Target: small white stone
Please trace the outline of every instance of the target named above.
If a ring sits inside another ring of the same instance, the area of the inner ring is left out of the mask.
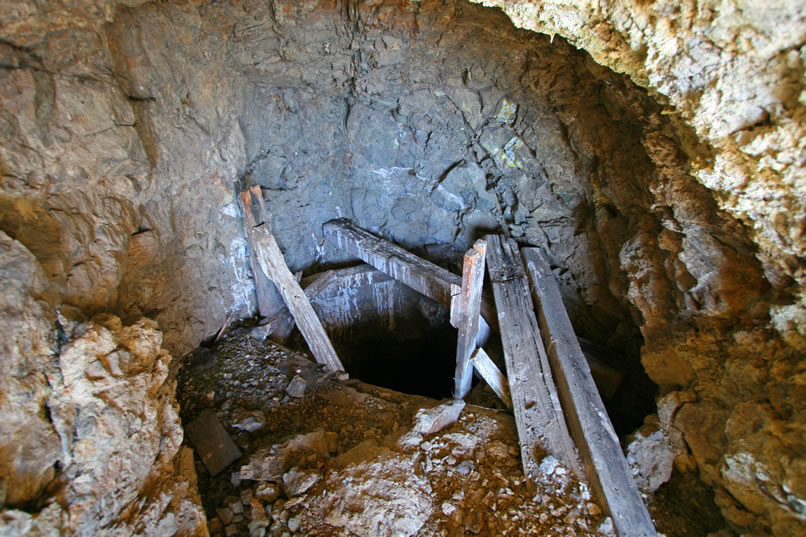
[[[539,470],[542,474],[547,475],[553,474],[559,465],[559,461],[553,456],[549,455],[542,460],[539,466]]]
[[[607,536],[615,536],[615,530],[613,522],[610,517],[606,517],[603,522],[599,525],[598,530],[600,534]]]

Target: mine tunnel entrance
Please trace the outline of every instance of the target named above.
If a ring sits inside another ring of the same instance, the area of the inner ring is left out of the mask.
[[[464,2],[109,2],[110,10],[84,18],[83,2],[67,12],[36,7],[9,26],[1,47],[5,57],[2,225],[7,273],[14,277],[6,314],[19,315],[23,371],[10,415],[14,442],[30,430],[36,450],[12,445],[14,479],[32,483],[30,490],[10,485],[7,491],[26,500],[55,490],[44,488],[55,470],[66,491],[96,489],[67,451],[53,448],[53,430],[72,438],[72,423],[56,424],[81,407],[80,434],[109,445],[99,424],[117,412],[134,417],[118,432],[142,428],[158,438],[164,457],[133,459],[130,466],[168,461],[177,445],[176,427],[141,428],[139,397],[109,404],[107,391],[92,392],[93,398],[73,403],[52,395],[62,389],[49,381],[53,355],[44,332],[55,318],[48,311],[57,301],[86,314],[112,310],[126,318],[150,317],[163,331],[165,350],[184,353],[206,335],[216,336],[224,319],[247,317],[255,312],[251,271],[237,204],[230,183],[247,174],[266,190],[273,231],[292,272],[352,262],[322,236],[322,224],[332,218],[349,218],[408,247],[467,251],[480,230],[493,230],[549,252],[578,333],[624,351],[616,365],[625,375],[621,388],[604,399],[617,431],[623,438],[655,410],[656,390],[641,366],[639,324],[658,337],[643,354],[654,379],[688,397],[696,387],[698,400],[686,408],[686,438],[705,477],[719,487],[733,482],[699,452],[730,459],[728,449],[762,432],[732,426],[753,407],[735,404],[758,380],[744,361],[746,344],[778,334],[764,324],[768,302],[795,293],[792,282],[776,270],[762,275],[757,261],[769,262],[746,238],[753,228],[720,216],[721,192],[714,194],[691,175],[734,146],[713,149],[701,136],[718,135],[724,125],[701,132],[698,118],[609,70],[578,48],[591,44],[517,29],[503,12]],[[333,306],[319,311],[352,378],[437,399],[451,395],[457,335],[447,322],[448,311],[394,282],[332,296]],[[215,343],[197,353],[186,377],[199,382],[181,394],[188,419],[195,409],[217,409],[243,452],[256,449],[260,433],[279,443],[283,435],[319,430],[340,402],[303,396],[314,391],[314,380],[287,366],[289,352],[261,349],[247,334],[238,353]],[[344,452],[377,428],[374,414],[366,431],[354,432],[350,405],[327,428],[342,434]],[[116,378],[110,388],[122,390],[129,378],[87,354],[87,380],[107,382],[96,377],[102,364]],[[723,425],[732,405],[738,409],[729,422],[736,439],[710,446],[710,427]],[[744,145],[769,134],[767,120],[731,134]],[[635,74],[641,62],[599,50],[596,56]],[[775,302],[775,328],[798,308]],[[769,500],[764,491],[736,500],[745,507]],[[228,485],[217,506],[230,505],[237,484]],[[775,364],[787,357],[775,342],[763,348],[775,354]],[[125,474],[102,477],[135,490]],[[721,497],[726,512],[739,513],[733,498]],[[764,290],[763,275],[772,281],[778,296]],[[398,425],[411,423],[411,415],[401,410]],[[160,392],[159,405],[169,404],[171,393]],[[662,85],[675,91],[675,74]],[[34,424],[17,429],[18,417]]]
[[[303,283],[316,313],[326,330],[343,365],[351,378],[405,393],[427,396],[438,400],[453,396],[458,331],[450,322],[450,309],[365,263],[350,268],[333,270],[309,276]],[[641,368],[634,366],[639,361],[582,338],[580,342],[588,364],[616,431],[624,437],[642,425],[644,417],[652,412],[657,389]],[[471,403],[504,409],[503,404],[488,385],[475,373],[473,381],[474,390],[466,397]],[[506,374],[505,362],[500,337],[492,332],[484,347],[500,370]],[[295,331],[292,341],[297,350],[305,350],[307,346],[299,331]]]
[[[420,294],[403,284],[383,275],[381,281],[358,282],[357,286],[322,294],[313,301],[314,308],[322,321],[341,360],[350,377],[405,393],[421,395],[439,400],[452,395],[456,348],[456,329],[449,324],[449,309]],[[355,274],[359,271],[373,271],[369,266],[347,268],[346,273]],[[305,344],[300,335],[295,333],[295,345],[305,349]]]
[[[452,394],[456,347],[456,330],[449,325],[424,326],[413,332],[408,329],[393,331],[379,323],[375,326],[367,326],[362,333],[351,334],[345,333],[332,339],[350,377],[405,393],[422,395],[436,399],[449,398]]]

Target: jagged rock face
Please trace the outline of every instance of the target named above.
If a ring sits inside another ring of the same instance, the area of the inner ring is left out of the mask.
[[[715,203],[747,225],[767,282],[754,275],[751,281],[776,288],[778,300],[760,300],[756,307],[762,321],[752,323],[745,314],[722,315],[716,302],[686,327],[676,323],[674,331],[666,324],[657,294],[647,300],[648,285],[640,292],[641,274],[652,274],[646,256],[639,255],[631,285],[633,301],[643,312],[645,345],[642,360],[651,377],[660,384],[686,387],[685,402],[673,419],[675,432],[682,431],[705,480],[718,485],[716,498],[727,518],[738,526],[779,535],[799,535],[806,519],[803,452],[806,447],[801,417],[804,411],[804,291],[804,149],[803,37],[806,32],[802,3],[791,1],[771,5],[720,1],[682,3],[626,1],[612,4],[483,0],[484,5],[500,5],[518,26],[561,36],[590,53],[598,63],[629,75],[635,82],[659,94],[668,103],[694,176],[711,190]],[[724,277],[739,267],[729,255],[699,266],[700,275],[689,265],[691,228],[683,224],[681,246],[663,246],[670,234],[664,229],[658,243],[672,254],[666,261],[669,276],[678,271],[667,264],[682,261],[698,281],[694,291],[714,276],[721,282],[720,301],[746,298],[747,274]],[[678,192],[671,207],[687,204],[692,196]],[[714,252],[707,237],[696,249]],[[663,278],[656,279],[664,293]]]
[[[152,321],[144,320],[125,328],[117,317],[106,315],[87,323],[63,322],[69,334],[57,355],[47,347],[37,349],[40,354],[26,356],[25,366],[50,390],[41,387],[34,396],[11,385],[14,407],[4,407],[2,442],[4,470],[2,479],[5,509],[0,520],[0,533],[7,535],[207,535],[205,517],[200,504],[191,449],[182,446],[182,430],[174,397],[175,381],[168,379],[171,356],[161,348],[162,336]],[[20,325],[21,333],[37,333]],[[38,394],[49,392],[45,398]]]
[[[633,0],[604,5],[588,1],[472,0],[479,3],[502,7],[517,26],[567,38],[571,43],[589,52],[598,63],[627,74],[638,84],[660,94],[670,105],[668,112],[683,132],[682,140],[698,180],[712,190],[721,207],[748,225],[771,284],[783,287],[790,286],[799,300],[773,309],[775,327],[794,336],[806,334],[804,308],[806,237],[804,233],[804,121],[806,98],[803,75],[806,22],[801,1],[789,0],[774,3],[713,0],[685,3]]]
[[[53,367],[52,347],[54,343],[53,332],[53,320],[46,315],[47,308],[35,298],[46,287],[46,278],[32,254],[19,243],[0,231],[0,309],[3,319],[3,332],[0,341],[0,352],[5,373],[0,380],[0,414],[4,417],[0,422],[0,504],[23,505],[38,496],[55,474],[54,467],[59,458],[58,436],[50,422],[45,418],[50,390],[45,372]]]
[[[57,452],[45,438],[58,433],[40,418],[54,389],[44,372],[57,366],[52,326],[56,304],[157,319],[169,350],[182,353],[221,326],[227,314],[244,317],[256,308],[233,184],[244,175],[265,187],[275,232],[293,270],[344,260],[321,236],[320,223],[342,216],[433,258],[454,263],[478,232],[498,229],[549,251],[578,332],[629,351],[645,340],[641,362],[664,391],[679,390],[680,407],[665,421],[682,434],[701,475],[717,488],[718,500],[732,523],[785,536],[803,524],[806,475],[804,464],[804,304],[802,51],[804,25],[796,1],[764,12],[710,1],[681,7],[635,1],[602,8],[583,2],[506,2],[505,10],[519,26],[566,38],[589,53],[597,63],[561,39],[515,30],[501,13],[460,2],[192,2],[176,3],[11,0],[0,4],[0,172],[0,228],[4,233],[5,322],[3,361],[26,374],[3,380],[2,413],[10,416],[6,446],[41,445],[7,453],[24,467],[29,490],[6,486],[6,493],[36,497],[49,480]],[[627,74],[664,105],[601,65]]]

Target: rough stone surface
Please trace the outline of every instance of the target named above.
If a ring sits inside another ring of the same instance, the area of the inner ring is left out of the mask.
[[[30,490],[41,483],[42,472],[34,473],[37,464],[50,463],[59,472],[50,474],[48,486],[26,511],[6,509],[0,519],[0,532],[13,534],[112,535],[207,535],[206,522],[198,494],[192,452],[182,446],[182,430],[174,397],[175,381],[168,378],[171,357],[161,346],[162,338],[153,321],[144,320],[125,327],[117,317],[104,315],[72,327],[72,336],[62,346],[45,372],[50,389],[46,402],[49,412],[50,444],[39,449],[56,448],[45,461],[22,464],[18,467],[31,473],[30,482],[16,490]],[[33,439],[29,432],[23,439]],[[12,484],[17,476],[11,472]]]
[[[724,513],[741,531],[790,536],[804,524],[806,384],[802,357],[806,349],[806,239],[804,235],[804,16],[802,2],[620,2],[496,0],[517,25],[549,35],[516,30],[502,13],[461,2],[223,2],[53,1],[8,0],[0,5],[0,229],[3,234],[2,365],[17,373],[0,380],[0,448],[4,505],[36,508],[64,450],[48,417],[58,363],[57,310],[66,318],[113,310],[125,319],[151,316],[165,333],[165,349],[181,355],[218,330],[228,316],[241,317],[255,310],[253,287],[233,184],[244,175],[265,187],[275,233],[294,271],[345,261],[321,236],[320,223],[341,216],[441,262],[455,263],[480,232],[498,229],[548,252],[578,333],[636,356],[643,340],[641,363],[663,392],[691,393],[668,422],[690,452],[685,458],[715,490]],[[102,365],[88,364],[87,375],[100,375]]]
[[[257,451],[250,459],[248,463],[240,468],[240,478],[257,481],[280,481],[288,471],[294,470],[291,466],[307,457],[314,456],[327,457],[333,447],[333,434],[322,430],[296,436],[282,443],[269,446]]]
[[[742,222],[755,247],[741,255],[757,258],[761,271],[734,257],[744,249],[719,241],[723,233],[694,231],[691,210],[700,196],[659,160],[674,155],[664,137],[645,131],[642,142],[661,172],[676,183],[665,188],[669,218],[660,217],[664,230],[656,236],[640,230],[622,247],[620,260],[630,279],[629,297],[642,314],[646,346],[641,360],[656,383],[690,389],[695,398],[683,404],[674,421],[674,430],[682,433],[704,480],[718,486],[717,497],[725,515],[740,528],[762,534],[791,535],[802,533],[806,513],[799,507],[806,498],[804,464],[806,438],[803,434],[804,388],[802,377],[806,329],[806,236],[804,232],[804,152],[806,105],[803,74],[806,21],[802,2],[738,3],[725,0],[683,3],[629,1],[612,3],[519,0],[515,1],[483,0],[484,5],[500,5],[517,26],[567,38],[572,44],[589,52],[598,63],[624,73],[654,94],[675,124],[694,177],[709,189],[716,205]],[[669,330],[669,311],[697,311],[692,328],[690,321]],[[754,307],[737,307],[740,301],[762,288],[772,288],[778,298],[758,294]],[[670,254],[663,260],[649,252],[656,247]],[[728,233],[737,238],[746,232],[737,229]],[[673,296],[683,290],[682,302]]]
[[[437,536],[522,534],[527,535],[616,535],[596,531],[604,517],[589,489],[569,472],[556,466],[531,487],[523,478],[514,419],[506,413],[468,404],[455,422],[416,445],[398,442],[411,432],[417,412],[438,402],[355,380],[341,380],[320,365],[268,342],[256,343],[250,336],[248,322],[227,331],[213,348],[223,359],[213,367],[194,368],[196,352],[186,358],[178,377],[183,422],[193,421],[198,413],[214,409],[225,428],[231,432],[248,459],[250,469],[273,467],[272,476],[255,474],[233,482],[224,473],[212,477],[201,462],[197,461],[201,494],[208,517],[224,523],[209,525],[214,537],[225,535],[307,535],[313,537],[399,535]],[[232,427],[237,410],[244,408],[259,410],[268,417],[265,430],[251,434]],[[308,380],[309,389],[304,398],[283,400],[288,381],[297,374]],[[211,403],[205,395],[212,387],[219,396]],[[447,503],[455,509],[446,517],[441,507]],[[267,526],[257,507],[260,502],[266,511]],[[451,374],[443,380],[451,386]],[[696,510],[708,507],[698,502]]]
[[[5,374],[0,376],[0,491],[0,506],[22,507],[31,502],[35,502],[55,475],[55,465],[60,459],[59,437],[52,423],[47,419],[49,388],[46,372],[57,367],[53,349],[55,336],[52,316],[48,319],[49,308],[36,298],[46,287],[46,277],[32,254],[21,244],[0,231],[0,314],[3,318],[0,324],[0,357]]]
[[[671,478],[675,459],[677,454],[662,431],[656,430],[645,435],[641,433],[637,434],[635,438],[629,445],[627,451],[627,461],[631,468],[637,485],[641,491],[647,494],[653,493]]]
[[[806,114],[803,72],[806,23],[802,2],[787,0],[770,4],[762,2],[736,3],[730,0],[692,2],[681,5],[669,2],[632,0],[604,5],[590,1],[472,0],[483,4],[500,6],[519,27],[567,38],[572,44],[589,52],[598,63],[627,74],[638,84],[652,90],[669,102],[669,112],[683,131],[694,131],[682,138],[696,177],[711,190],[721,206],[749,226],[764,266],[771,278],[794,278],[799,284],[796,303],[774,309],[778,329],[805,334],[804,295],[806,244],[804,229],[804,120]]]
[[[417,454],[403,458],[388,449],[366,442],[340,456],[342,464],[349,462],[345,470],[335,474],[329,486],[334,488],[345,479],[352,484],[339,495],[334,495],[323,511],[324,521],[333,526],[344,528],[358,535],[371,535],[379,533],[392,536],[408,537],[418,532],[434,511],[431,495],[432,490],[428,479],[415,470]],[[353,505],[362,505],[361,511],[354,510]]]

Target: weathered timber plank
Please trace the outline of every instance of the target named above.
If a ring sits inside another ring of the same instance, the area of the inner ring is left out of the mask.
[[[256,337],[262,341],[266,336],[276,343],[285,344],[293,331],[295,324],[294,319],[290,312],[283,302],[282,307],[278,307],[276,313],[263,324],[258,327],[260,330],[260,337]],[[306,297],[310,300],[313,295],[324,285],[330,274],[327,272],[317,274],[307,282],[307,287],[302,283]],[[299,282],[298,273],[295,277]],[[254,336],[257,331],[253,331]]]
[[[316,361],[335,371],[345,371],[321,323],[295,277],[288,268],[278,244],[265,223],[251,229],[251,233],[257,259],[263,272],[274,282],[281,294],[299,329],[307,343]],[[241,192],[242,199],[250,195],[246,192]],[[260,186],[254,187],[259,192]]]
[[[506,378],[482,347],[486,344],[490,334],[489,326],[485,326],[480,322],[476,343],[476,349],[470,360],[474,368],[508,408],[512,409],[512,403]],[[453,327],[458,328],[461,321],[461,287],[452,284],[452,299],[450,315],[450,322]]]
[[[538,248],[524,248],[522,253],[532,284],[535,302],[538,306],[540,327],[547,342],[549,359],[572,434],[582,454],[587,475],[600,502],[604,503],[610,513],[619,536],[656,536],[655,528],[632,477],[631,472],[621,449],[619,440],[609,419],[563,304],[558,286],[545,257]]]
[[[470,361],[476,370],[495,393],[509,409],[513,408],[512,402],[508,385],[506,378],[496,365],[482,348],[477,348]]]
[[[437,302],[448,307],[451,305],[451,284],[461,286],[461,278],[453,273],[425,260],[390,242],[372,235],[347,219],[337,219],[326,223],[323,227],[325,238],[331,241],[344,250]],[[495,330],[497,322],[494,308],[491,302],[482,298],[481,315],[486,320],[481,324],[484,331],[484,325],[489,324]]]
[[[460,277],[434,264],[417,257],[404,249],[388,241],[379,238],[363,230],[348,220],[341,219],[328,222],[324,226],[325,238],[333,241],[341,248],[428,297],[446,306],[450,306],[450,283],[461,285]]]
[[[457,300],[452,300],[451,308],[458,307],[459,313],[457,321],[458,337],[457,344],[454,397],[460,399],[464,398],[470,390],[472,381],[473,367],[470,360],[477,346],[479,331],[480,311],[485,264],[486,243],[480,239],[464,256],[461,292]]]
[[[251,230],[259,225],[267,222],[268,218],[264,200],[259,187],[253,187],[243,192],[247,196],[241,195],[239,197],[243,214],[249,249],[249,258],[255,284],[258,310],[262,317],[271,318],[286,307],[279,292],[271,281],[261,270],[255,254],[255,248],[252,242]]]
[[[462,305],[461,303],[462,289],[461,285],[451,284],[451,298],[449,322],[454,328],[458,328],[461,322],[461,309]]]
[[[203,462],[212,476],[215,476],[240,457],[241,453],[219,421],[214,410],[206,408],[192,422],[185,427],[186,438],[196,450],[198,456]]]
[[[526,479],[533,482],[538,471],[537,448],[545,449],[579,477],[584,475],[565,421],[541,338],[527,281],[517,244],[512,240],[490,234],[487,238],[487,265],[493,289],[511,396],[521,447],[522,460]]]

